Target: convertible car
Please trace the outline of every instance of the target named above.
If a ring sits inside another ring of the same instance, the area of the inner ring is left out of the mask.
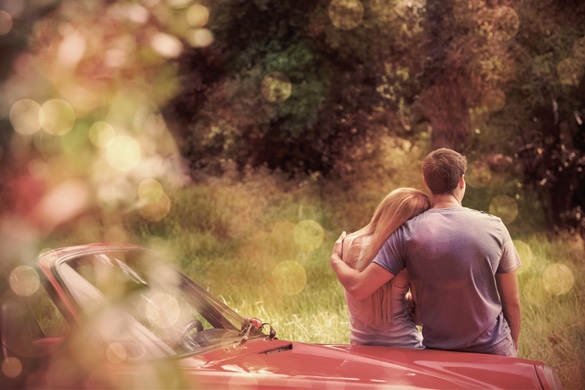
[[[258,319],[243,317],[149,249],[131,245],[90,244],[53,250],[42,254],[35,266],[20,266],[12,271],[0,304],[0,334],[2,345],[0,388],[6,388],[187,389],[280,389],[284,388],[341,389],[467,389],[490,388],[528,389],[560,389],[561,385],[553,369],[541,362],[489,355],[430,350],[416,350],[369,346],[311,344],[280,339],[272,327]]]

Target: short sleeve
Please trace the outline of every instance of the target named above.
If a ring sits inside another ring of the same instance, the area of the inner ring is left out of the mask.
[[[403,234],[401,227],[392,234],[390,236],[382,246],[373,261],[375,263],[394,275],[397,275],[401,270],[405,268],[405,265],[401,241]]]
[[[507,229],[504,228],[504,237],[503,242],[502,253],[498,267],[496,272],[497,274],[508,273],[513,271],[522,266],[521,261],[518,253]]]

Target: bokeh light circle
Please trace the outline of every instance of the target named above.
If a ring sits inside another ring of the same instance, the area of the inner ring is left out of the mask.
[[[112,141],[106,150],[106,158],[109,164],[115,169],[123,172],[131,170],[137,166],[141,157],[141,148],[137,141],[128,136],[117,136]]]
[[[573,45],[573,56],[574,58],[579,60],[584,66],[585,64],[585,37],[581,37],[583,38],[577,39]]]
[[[305,270],[302,265],[295,261],[282,261],[276,265],[272,273],[272,278],[277,289],[282,295],[292,296],[301,292],[306,285],[307,279]]]
[[[520,23],[519,17],[514,9],[510,7],[505,6],[501,6],[494,10],[494,38],[502,41],[506,41],[512,39],[517,33],[519,29]]]
[[[484,91],[481,96],[481,100],[482,104],[488,111],[492,112],[496,112],[501,110],[505,106],[506,100],[506,96],[504,91],[500,88],[489,88]]]
[[[563,295],[569,292],[574,287],[574,274],[568,266],[560,263],[556,263],[546,267],[543,273],[542,277],[544,288],[553,295]]]
[[[491,170],[488,165],[484,162],[480,160],[477,160],[468,165],[468,168],[465,174],[466,183],[470,186],[474,188],[483,188],[487,186],[491,180],[492,174]]]
[[[536,306],[540,307],[546,304],[550,300],[551,296],[549,292],[544,288],[542,278],[532,278],[527,281],[523,284],[522,291],[522,302]]]
[[[152,48],[158,53],[162,56],[166,58],[176,58],[181,54],[183,50],[183,46],[180,40],[176,37],[172,35],[158,32],[154,34],[151,39],[150,43]]]
[[[8,378],[15,378],[19,376],[22,372],[22,362],[18,358],[14,357],[8,357],[3,360],[1,366],[2,374]]]
[[[363,4],[358,0],[332,0],[328,8],[328,15],[333,25],[337,28],[344,30],[350,30],[356,28],[363,21],[364,9]]]
[[[171,202],[170,197],[165,193],[163,192],[159,195],[158,200],[154,201],[151,199],[146,203],[141,205],[140,210],[140,214],[146,219],[153,221],[159,221],[163,219],[167,216],[170,211],[171,207]]]
[[[139,183],[138,188],[138,196],[140,201],[146,203],[154,203],[160,200],[164,193],[162,186],[157,180],[153,179],[144,179]]]
[[[523,241],[519,240],[515,240],[513,241],[521,261],[522,265],[517,271],[518,274],[521,274],[529,270],[532,264],[534,259],[534,255],[529,245]]]
[[[201,27],[206,26],[209,20],[209,12],[208,8],[200,4],[195,4],[188,8],[186,13],[186,17],[188,22],[190,26],[195,27]]]
[[[75,112],[71,104],[61,99],[50,99],[42,105],[42,128],[48,133],[52,135],[59,136],[65,135],[73,128],[76,118]]]
[[[1,10],[0,11],[0,36],[8,34],[12,29],[13,23],[11,15],[5,11]]]
[[[213,32],[207,28],[195,28],[191,33],[189,39],[190,44],[194,47],[206,47],[212,44],[214,40]]]
[[[294,240],[296,245],[301,249],[308,252],[315,250],[319,248],[323,242],[324,238],[324,233],[323,229],[320,224],[315,221],[311,220],[304,220],[295,225],[293,233]]]
[[[96,122],[90,127],[88,135],[91,142],[97,147],[101,148],[105,148],[110,145],[113,140],[115,136],[115,131],[112,125],[107,122],[101,121]]]
[[[261,84],[261,92],[265,99],[271,102],[281,102],[289,98],[291,94],[292,90],[292,85],[288,77],[282,73],[278,72],[272,72],[264,77]]]
[[[27,297],[33,295],[38,289],[40,285],[40,278],[36,270],[29,266],[22,265],[15,268],[10,274],[9,281],[11,288],[16,294],[20,296]]]
[[[31,135],[40,130],[41,128],[43,115],[41,106],[33,100],[29,99],[23,99],[14,103],[10,109],[9,118],[13,128],[18,133],[24,135]]]
[[[500,195],[493,198],[489,206],[489,213],[499,217],[502,219],[503,223],[508,224],[514,221],[518,214],[518,207],[517,203],[514,198],[504,195]]]
[[[560,62],[557,66],[557,74],[561,83],[565,85],[578,86],[585,73],[585,67],[582,62],[577,59],[573,58],[566,58]]]
[[[126,348],[122,344],[118,343],[112,343],[107,346],[106,351],[106,358],[110,363],[117,364],[121,363],[126,360],[127,354]]]

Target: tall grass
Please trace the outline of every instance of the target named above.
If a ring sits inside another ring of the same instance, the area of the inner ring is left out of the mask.
[[[171,213],[165,220],[155,223],[146,222],[136,215],[126,221],[131,240],[165,251],[184,271],[243,315],[259,317],[274,328],[280,338],[317,343],[348,343],[348,320],[342,288],[329,266],[328,260],[333,243],[342,230],[352,230],[366,223],[379,200],[390,190],[399,186],[417,186],[413,178],[419,176],[417,163],[403,166],[393,180],[382,180],[381,175],[371,174],[360,177],[361,172],[353,172],[346,181],[329,182],[313,177],[291,183],[274,174],[254,173],[241,182],[225,178],[176,190],[171,194],[173,205]],[[585,267],[583,242],[574,237],[559,237],[552,239],[534,232],[514,235],[524,264],[519,276],[523,305],[523,321],[520,342],[520,357],[543,361],[556,369],[566,389],[577,389],[585,382],[585,285]],[[301,221],[316,221],[320,230],[312,235],[321,240],[310,248],[302,242]]]

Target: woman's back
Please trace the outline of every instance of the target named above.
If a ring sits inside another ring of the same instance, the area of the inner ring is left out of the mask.
[[[396,276],[393,280],[382,287],[374,294],[363,300],[357,300],[345,291],[345,297],[348,308],[350,323],[350,343],[364,345],[378,345],[409,348],[422,348],[422,335],[415,325],[412,315],[406,306],[407,300],[406,296],[409,290],[409,280],[407,272],[403,271]],[[344,240],[343,255],[343,261],[354,268],[363,269],[365,265],[360,263],[363,258],[364,250],[371,240],[371,236],[365,235],[363,231],[358,231],[348,235]]]

